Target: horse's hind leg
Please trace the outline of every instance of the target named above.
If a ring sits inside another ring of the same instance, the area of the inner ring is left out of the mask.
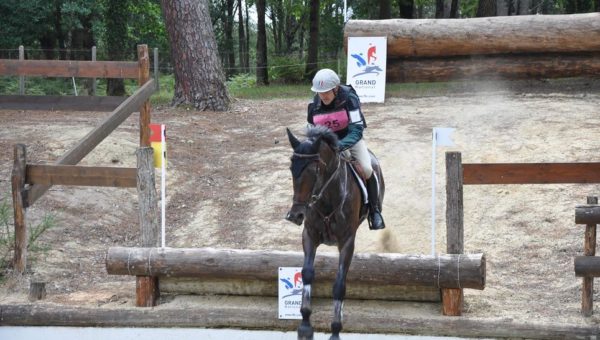
[[[347,274],[354,252],[354,237],[351,237],[339,248],[340,254],[338,271],[333,288],[334,312],[333,320],[331,324],[332,335],[329,340],[336,340],[340,339],[339,334],[342,330],[343,314],[343,306],[346,290],[346,280]]]
[[[302,294],[302,303],[301,307],[302,321],[298,329],[298,339],[307,340],[312,340],[313,338],[314,331],[310,322],[310,317],[312,312],[311,303],[312,284],[314,279],[314,261],[316,253],[316,246],[305,228],[303,232],[303,240],[304,262],[302,272],[303,289]]]

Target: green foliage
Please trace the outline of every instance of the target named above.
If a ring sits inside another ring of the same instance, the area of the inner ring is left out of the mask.
[[[298,83],[302,81],[304,74],[305,66],[304,61],[297,57],[291,56],[277,56],[269,58],[269,75],[273,83],[282,83],[286,84],[293,83]]]
[[[256,76],[248,73],[244,73],[242,74],[238,74],[230,78],[230,80],[226,82],[229,91],[238,91],[243,89],[254,88],[256,85]]]
[[[14,253],[15,234],[10,231],[14,229],[12,221],[13,221],[13,214],[12,205],[7,197],[0,199],[0,280],[2,279],[4,271],[8,268],[12,261],[12,257]],[[39,237],[47,231],[56,225],[56,220],[53,214],[49,214],[44,216],[41,222],[28,230],[28,250],[32,260],[37,252],[43,251],[47,251],[48,247],[42,246],[38,241]]]
[[[288,85],[266,86],[242,87],[238,88],[232,87],[228,88],[230,93],[234,98],[245,99],[258,99],[262,100],[267,99],[284,99],[289,98],[300,99],[304,98],[308,99],[312,98],[312,94],[310,91],[310,87],[307,83],[306,85]]]

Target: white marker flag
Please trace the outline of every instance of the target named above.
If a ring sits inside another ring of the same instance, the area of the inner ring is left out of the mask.
[[[452,133],[456,130],[453,128],[446,128],[434,127],[432,134],[432,172],[431,179],[432,183],[431,214],[431,254],[435,256],[435,228],[435,220],[436,216],[435,211],[435,201],[436,203],[435,194],[436,193],[435,186],[435,177],[436,171],[435,167],[436,163],[436,150],[437,146],[453,146],[455,145],[451,137]]]

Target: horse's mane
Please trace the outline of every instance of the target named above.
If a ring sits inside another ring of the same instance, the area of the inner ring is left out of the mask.
[[[313,140],[313,141],[319,138],[319,137],[333,148],[336,149],[338,145],[338,138],[336,134],[330,129],[324,126],[315,125],[317,126],[312,126],[307,128],[306,133],[307,138]]]

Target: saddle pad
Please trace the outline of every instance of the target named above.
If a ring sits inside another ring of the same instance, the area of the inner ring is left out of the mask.
[[[364,205],[368,204],[368,196],[367,189],[361,177],[357,172],[353,165],[351,163],[350,168],[351,169],[355,179],[359,185],[360,188],[362,193],[363,203]]]

